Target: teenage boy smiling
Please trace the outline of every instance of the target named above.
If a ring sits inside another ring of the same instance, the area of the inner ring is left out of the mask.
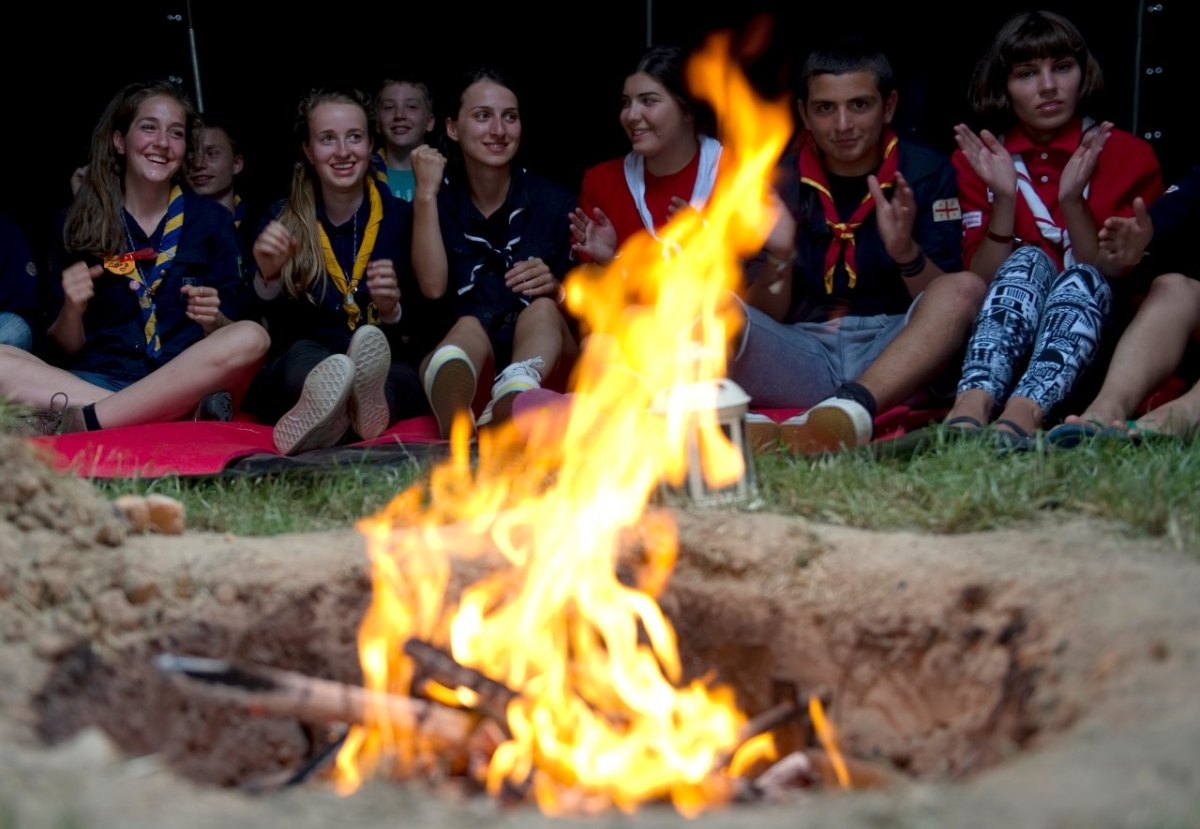
[[[811,408],[779,425],[765,418],[752,418],[748,431],[755,444],[766,445],[781,439],[794,452],[832,451],[869,442],[876,412],[903,402],[935,378],[957,356],[987,289],[983,279],[962,270],[960,217],[953,169],[947,159],[923,147],[900,141],[890,127],[899,100],[887,56],[855,38],[812,53],[802,69],[797,104],[804,127],[799,150],[781,159],[778,196],[786,208],[765,247],[765,257],[750,265],[745,326],[729,372],[759,407]]]

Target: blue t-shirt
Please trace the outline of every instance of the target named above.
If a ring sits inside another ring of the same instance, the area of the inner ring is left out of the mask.
[[[240,273],[239,246],[231,214],[218,203],[184,189],[184,222],[176,254],[153,298],[162,348],[157,358],[148,354],[141,309],[128,277],[106,272],[94,280],[94,294],[83,315],[85,343],[79,354],[66,356],[67,367],[134,382],[159,368],[205,336],[201,326],[186,316],[187,298],[180,292],[186,278],[199,285],[217,288],[223,314],[232,319],[240,318],[248,295]],[[100,262],[95,256],[67,251],[60,244],[51,261],[52,318],[58,315],[65,300],[60,276],[64,268],[81,260],[92,266]],[[134,249],[148,247],[158,250],[163,234],[166,216],[150,235],[145,234],[134,218],[126,212],[123,217]],[[153,262],[139,263],[147,274]]]
[[[407,202],[412,202],[415,191],[415,176],[412,170],[396,170],[388,168],[387,172],[388,186],[393,196]]]

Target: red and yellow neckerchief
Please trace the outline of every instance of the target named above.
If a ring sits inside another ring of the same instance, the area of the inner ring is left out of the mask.
[[[824,264],[824,286],[827,293],[832,293],[834,275],[839,259],[843,259],[849,279],[849,288],[855,288],[857,278],[855,256],[855,232],[876,207],[869,189],[848,221],[839,221],[837,209],[828,185],[824,167],[811,135],[803,144],[799,158],[799,171],[802,183],[807,184],[817,190],[820,195],[825,221],[835,237],[826,253]],[[890,128],[885,128],[882,139],[884,148],[882,163],[876,175],[883,190],[894,188],[899,159],[898,138]]]

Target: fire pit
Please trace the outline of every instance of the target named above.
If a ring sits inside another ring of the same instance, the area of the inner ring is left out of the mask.
[[[703,459],[706,486],[719,491],[744,473],[742,454],[725,439],[715,415],[650,412],[661,387],[700,387],[720,376],[737,255],[754,249],[768,221],[761,190],[787,131],[778,110],[747,105],[734,120],[761,131],[752,147],[729,141],[732,173],[719,181],[706,216],[685,213],[662,244],[629,247],[613,271],[578,275],[567,283],[571,307],[587,311],[592,346],[585,350],[568,421],[517,438],[513,431],[483,435],[476,467],[459,432],[451,461],[361,527],[373,565],[368,578],[359,539],[344,536],[307,553],[278,539],[247,543],[216,539],[173,562],[168,551],[139,561],[115,549],[69,564],[57,552],[6,561],[1,588],[17,598],[21,614],[6,618],[5,640],[28,641],[37,669],[24,673],[5,666],[17,651],[0,650],[0,670],[19,678],[8,694],[26,698],[37,736],[52,744],[94,724],[130,754],[155,753],[196,781],[275,789],[343,735],[328,720],[355,720],[338,755],[339,787],[348,792],[369,774],[429,781],[482,780],[492,796],[529,795],[548,814],[671,802],[684,815],[723,805],[738,792],[725,768],[756,726],[750,715],[776,716],[779,704],[822,697],[830,702],[852,782],[899,787],[906,778],[950,782],[1002,764],[1026,747],[1048,747],[1093,705],[1101,711],[1124,689],[1122,665],[1166,665],[1178,646],[1188,655],[1176,673],[1194,681],[1199,623],[1169,644],[1151,641],[1106,602],[1087,550],[1047,571],[1010,545],[893,537],[885,545],[793,521],[733,513],[681,514],[678,547],[671,516],[645,507],[661,480],[679,484],[692,456]],[[804,762],[771,766],[772,792],[785,792],[778,778],[832,779],[825,766],[846,777],[827,733],[820,752],[802,726],[773,728],[780,750],[802,749]],[[1154,582],[1160,593],[1180,592],[1194,622],[1195,566]],[[734,98],[748,94],[735,72],[719,62],[697,71]],[[223,687],[225,696],[206,700],[161,675],[160,668]],[[1159,739],[1174,749],[1200,726],[1168,728],[1159,719]],[[1181,620],[1143,603],[1134,617],[1172,626]],[[1120,710],[1144,717],[1148,704],[1130,694]],[[492,725],[481,732],[472,719],[481,712]],[[822,712],[804,705],[817,732]]]

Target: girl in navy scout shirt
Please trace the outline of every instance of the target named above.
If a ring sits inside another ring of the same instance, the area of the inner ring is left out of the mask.
[[[37,409],[58,411],[56,430],[75,431],[174,419],[193,411],[204,396],[224,391],[238,399],[260,365],[270,342],[262,327],[249,321],[237,322],[242,297],[238,249],[232,218],[223,207],[182,187],[184,159],[195,149],[199,123],[190,105],[170,82],[131,83],[112,99],[94,131],[86,177],[66,215],[61,248],[52,258],[51,273],[60,275],[54,286],[57,299],[48,333],[63,369],[10,347],[0,347],[0,394]]]

